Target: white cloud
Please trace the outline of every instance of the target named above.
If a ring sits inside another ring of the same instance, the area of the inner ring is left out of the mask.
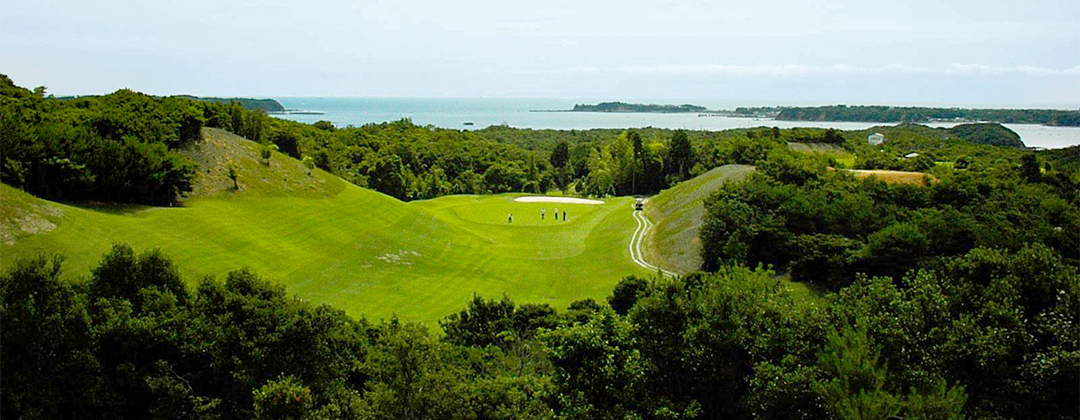
[[[935,68],[894,63],[884,66],[866,66],[839,64],[826,66],[789,64],[785,65],[745,65],[697,64],[628,65],[608,67],[582,66],[561,69],[533,70],[509,69],[487,70],[487,72],[496,72],[562,74],[647,74],[670,75],[701,74],[769,75],[816,75],[839,74],[893,75],[902,74],[939,74],[943,75],[956,74],[1017,74],[1033,76],[1057,76],[1080,75],[1080,66],[1067,69],[1056,69],[1025,65],[1010,67],[1002,67],[977,64],[964,64],[954,63],[947,67]]]
[[[1002,67],[974,64],[961,64],[955,63],[945,72],[952,73],[973,73],[996,74],[1022,74],[1034,76],[1050,76],[1071,75],[1080,74],[1080,65],[1069,69],[1054,69],[1024,65],[1012,67]]]

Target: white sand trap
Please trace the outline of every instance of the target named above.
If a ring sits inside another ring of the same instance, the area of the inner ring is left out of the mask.
[[[595,200],[567,197],[541,196],[527,196],[525,197],[518,197],[513,200],[516,202],[528,202],[535,203],[539,202],[544,203],[563,203],[576,204],[599,205],[605,204],[604,202],[599,200]]]

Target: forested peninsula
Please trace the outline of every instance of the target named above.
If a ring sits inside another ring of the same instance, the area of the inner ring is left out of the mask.
[[[681,113],[704,112],[708,109],[702,106],[688,104],[676,105],[644,104],[638,104],[618,102],[603,102],[595,105],[581,104],[576,104],[570,112],[609,112],[646,113]]]
[[[876,122],[914,122],[919,123],[941,121],[985,121],[1012,124],[1038,124],[1075,127],[1080,126],[1080,110],[1020,109],[980,109],[868,106],[855,106],[837,105],[817,107],[784,107],[776,116],[776,120],[795,121]]]
[[[250,110],[263,111],[269,113],[278,113],[287,111],[279,102],[273,99],[234,98],[206,97],[200,97],[188,95],[176,95],[175,97],[213,103],[219,103],[228,104],[234,102],[238,103],[244,108]]]

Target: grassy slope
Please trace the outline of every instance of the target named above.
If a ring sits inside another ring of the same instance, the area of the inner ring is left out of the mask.
[[[841,168],[852,168],[855,163],[855,155],[842,147],[836,145],[823,143],[804,143],[788,142],[787,144],[789,149],[796,152],[803,153],[822,154],[830,157],[834,159]]]
[[[666,270],[681,274],[699,269],[702,261],[700,255],[701,247],[698,235],[705,212],[704,199],[724,183],[743,179],[753,172],[754,167],[747,165],[725,165],[663,191],[646,202],[645,209],[647,216],[656,223],[645,239],[645,254],[646,260]],[[796,298],[809,304],[817,303],[823,292],[811,285],[791,281],[789,275],[781,274],[776,277]]]
[[[65,272],[84,276],[113,242],[127,242],[137,249],[159,248],[171,256],[190,281],[206,274],[217,275],[247,265],[266,277],[279,280],[300,297],[337,306],[354,316],[385,317],[395,313],[403,318],[431,322],[460,308],[474,292],[493,297],[506,292],[517,301],[546,302],[560,307],[580,298],[603,298],[623,275],[645,273],[630,262],[627,245],[634,226],[628,198],[613,199],[603,206],[557,205],[571,216],[568,222],[550,220],[551,204],[512,203],[513,195],[448,197],[407,204],[377,192],[355,187],[319,170],[309,172],[295,161],[275,152],[268,167],[259,162],[256,145],[223,132],[208,132],[201,153],[205,154],[196,193],[182,208],[90,208],[47,202],[0,184],[0,221],[11,240],[0,244],[0,264],[7,268],[15,259],[44,251],[66,254]],[[221,170],[231,163],[238,169],[240,189],[237,193]],[[548,221],[539,223],[539,207],[549,208]],[[515,213],[515,224],[506,224],[506,212]]]
[[[727,181],[742,179],[754,170],[753,166],[743,165],[724,165],[694,178],[683,182],[649,199],[645,207],[646,214],[655,224],[646,237],[644,245],[645,259],[667,271],[683,273],[699,269],[701,265],[699,232],[705,211],[704,199]]]

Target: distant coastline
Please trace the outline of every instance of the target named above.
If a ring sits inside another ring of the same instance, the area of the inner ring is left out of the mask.
[[[230,98],[214,97],[199,97],[191,95],[174,95],[177,97],[206,102],[221,103],[229,103],[236,102],[246,109],[253,110],[259,110],[270,113],[286,112],[284,106],[274,99],[265,99],[243,98],[234,97]]]
[[[848,106],[844,105],[809,107],[739,107],[734,110],[710,110],[702,106],[687,104],[675,105],[641,104],[617,102],[602,102],[594,105],[578,103],[570,110],[533,110],[529,112],[588,112],[611,113],[697,113],[699,117],[719,117],[768,119],[780,121],[810,121],[898,123],[902,122],[925,123],[945,122],[952,123],[994,122],[1016,124],[1036,124],[1065,127],[1080,127],[1080,110],[1022,109],[982,109],[870,106]]]
[[[706,107],[689,104],[674,105],[662,104],[640,104],[617,102],[603,102],[595,105],[585,104],[576,104],[571,110],[531,110],[531,112],[598,112],[621,113],[694,113],[711,112]]]
[[[941,122],[989,122],[1019,124],[1040,124],[1049,126],[1080,127],[1080,110],[1021,109],[974,109],[878,106],[853,106],[837,105],[818,107],[783,107],[774,119],[788,121],[829,121],[852,122],[911,122],[918,123]]]
[[[286,110],[272,112],[268,112],[268,114],[277,115],[324,115],[325,113],[321,111],[304,110],[290,109],[284,109]]]

